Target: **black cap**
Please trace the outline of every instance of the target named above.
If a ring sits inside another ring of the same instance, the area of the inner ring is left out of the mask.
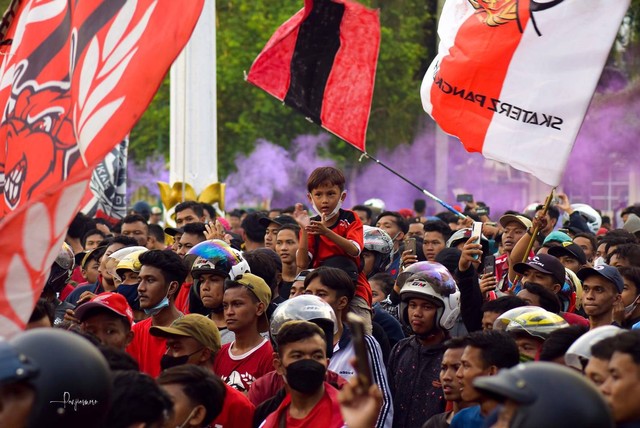
[[[527,269],[532,268],[542,273],[552,275],[558,284],[564,285],[565,281],[566,273],[565,269],[561,262],[557,258],[547,254],[539,254],[526,263],[518,263],[514,266],[514,270],[523,276]]]
[[[563,242],[562,245],[557,246],[549,248],[548,253],[553,256],[558,258],[562,256],[568,256],[576,259],[582,265],[586,264],[586,256],[582,248],[578,245],[572,242]]]
[[[184,229],[182,228],[171,227],[167,227],[164,229],[164,233],[170,236],[174,237],[178,234],[184,234]]]
[[[287,215],[279,215],[274,218],[264,217],[260,218],[259,221],[260,225],[266,228],[272,223],[279,225],[277,226],[282,226],[286,224],[293,224],[298,225],[297,221],[291,216]]]

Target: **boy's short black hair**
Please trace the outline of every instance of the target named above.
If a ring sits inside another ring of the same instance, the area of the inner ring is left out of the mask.
[[[369,282],[374,281],[379,281],[381,284],[385,295],[389,295],[393,289],[395,281],[393,277],[389,274],[385,272],[380,272],[373,275],[370,279],[369,277]]]
[[[404,234],[408,233],[409,226],[405,218],[399,213],[395,211],[383,211],[376,219],[376,225],[382,217],[389,216],[394,218],[397,225]]]
[[[275,295],[278,283],[278,273],[281,273],[282,269],[282,265],[279,256],[273,250],[266,248],[259,248],[252,251],[244,252],[243,255],[246,261],[249,265],[250,271],[254,275],[258,276],[264,280],[272,291],[272,295]]]
[[[128,370],[139,371],[139,364],[132,356],[125,351],[112,346],[100,345],[98,349],[106,359],[111,371],[117,371]]]
[[[51,326],[55,325],[54,324],[55,316],[55,309],[54,304],[50,302],[43,298],[39,298],[29,319],[27,323],[35,322],[42,319],[46,317],[50,322]]]
[[[611,259],[614,254],[620,259],[625,259],[630,265],[635,266],[640,266],[640,245],[631,243],[623,244],[617,246],[611,253],[606,256],[607,264]]]
[[[610,360],[613,354],[614,350],[614,344],[617,336],[611,336],[597,342],[591,346],[591,356],[603,360]]]
[[[85,233],[82,238],[81,241],[82,246],[85,247],[86,243],[88,237],[94,235],[100,235],[104,241],[105,237],[106,239],[106,234],[98,229],[93,228],[95,229],[91,229],[86,232]]]
[[[640,331],[636,330],[627,331],[614,336],[613,347],[613,352],[617,352],[627,354],[633,359],[635,365],[640,365]]]
[[[482,312],[491,312],[499,314],[502,314],[510,310],[518,307],[527,306],[527,303],[522,299],[516,296],[508,296],[503,296],[495,300],[491,300],[484,303],[481,309]]]
[[[253,242],[260,243],[264,243],[264,236],[266,232],[266,227],[260,224],[260,219],[266,216],[264,212],[254,212],[246,215],[242,221],[241,226],[247,238]]]
[[[458,336],[460,337],[453,337],[445,341],[443,345],[447,350],[450,349],[461,349],[465,347],[466,345],[466,337],[462,336]]]
[[[627,279],[628,281],[633,282],[636,288],[636,296],[640,295],[640,267],[634,266],[628,267],[622,267],[618,268],[619,273],[621,274],[623,278]]]
[[[547,213],[549,214],[550,218],[558,220],[560,216],[560,211],[556,206],[550,205],[548,208]],[[536,206],[535,210],[536,212],[544,209],[544,205],[541,205],[541,204]]]
[[[194,407],[201,404],[206,410],[206,415],[202,422],[202,426],[207,426],[221,413],[226,395],[226,388],[222,380],[210,371],[196,365],[190,364],[185,364],[164,370],[157,379],[158,385],[179,385]]]
[[[519,352],[518,347],[514,339],[509,335],[504,332],[495,330],[488,331],[477,331],[469,334],[466,338],[466,346],[470,346],[481,350],[481,357],[483,361],[484,367],[495,366],[499,369],[513,367],[519,363]]]
[[[86,215],[82,213],[77,213],[69,225],[67,231],[67,235],[72,238],[79,239],[83,237],[87,230],[94,229],[95,227],[95,222],[91,218]]]
[[[574,325],[555,330],[549,334],[548,338],[544,341],[540,355],[540,361],[553,361],[564,356],[572,344],[581,336],[588,331],[587,327],[579,325]]]
[[[203,216],[205,210],[209,215],[209,217],[213,220],[217,218],[218,216],[213,206],[209,204],[205,203],[201,203],[201,205],[203,209]]]
[[[448,224],[443,221],[439,220],[431,220],[433,221],[428,221],[424,223],[424,229],[425,233],[430,232],[438,232],[442,235],[445,242],[449,239],[452,234],[452,231]]]
[[[343,296],[346,296],[349,302],[354,299],[356,286],[349,275],[341,269],[323,266],[315,269],[305,278],[304,284],[305,290],[313,279],[318,278],[323,285],[336,292],[337,299]]]
[[[297,240],[299,241],[299,236],[301,228],[298,224],[283,224],[283,225],[279,227],[278,232],[285,230],[289,230],[293,231],[295,235]]]
[[[523,285],[523,289],[528,291],[533,294],[539,297],[540,302],[539,306],[544,309],[550,312],[557,314],[561,311],[561,305],[560,301],[555,293],[539,284],[531,283],[526,283]]]
[[[424,199],[415,199],[414,202],[413,207],[414,205],[414,210],[417,213],[425,212],[424,211],[426,208],[426,200]]]
[[[170,250],[151,250],[140,254],[139,259],[142,266],[147,265],[152,266],[161,270],[166,283],[168,284],[171,282],[176,281],[180,285],[184,282],[188,274],[188,270],[180,256]]]
[[[148,224],[144,217],[138,214],[132,214],[125,216],[122,220],[122,224],[130,224],[138,222],[140,222],[148,226]]]
[[[191,223],[187,223],[182,226],[183,232],[185,234],[198,235],[202,240],[206,239],[205,235],[206,229],[205,224],[201,222],[195,222]]]
[[[187,209],[191,209],[198,218],[204,217],[204,212],[202,204],[198,202],[194,201],[186,201],[180,203],[175,206],[174,213],[176,214]]]
[[[139,245],[136,239],[129,236],[119,235],[117,236],[112,238],[110,242],[108,242],[107,246],[108,246],[115,243],[121,244],[125,247],[137,246]]]
[[[162,421],[173,412],[173,403],[168,394],[161,389],[153,378],[146,374],[134,371],[121,371],[113,373],[113,388],[112,401],[105,425],[111,428],[126,428],[138,423],[143,423],[147,426],[152,426]]]
[[[162,243],[165,241],[165,237],[164,230],[159,224],[149,224],[148,227],[149,236],[150,236],[154,237],[157,241]]]
[[[372,219],[373,213],[370,207],[363,205],[356,205],[351,208],[352,211],[363,211],[367,214],[367,218],[370,220]]]
[[[288,321],[283,324],[280,329],[275,340],[277,345],[278,354],[282,357],[282,349],[288,344],[308,339],[316,335],[320,336],[325,342],[326,338],[324,331],[316,324],[312,322],[300,320],[291,320],[293,321]]]
[[[338,186],[341,192],[344,191],[346,180],[344,174],[339,169],[332,167],[318,167],[310,175],[307,182],[307,189],[309,193],[323,184],[328,182],[331,186],[335,185]]]
[[[590,243],[593,252],[597,251],[598,243],[595,235],[591,233],[590,233],[583,232],[575,234],[573,239],[575,243],[575,239],[581,237],[587,239]]]

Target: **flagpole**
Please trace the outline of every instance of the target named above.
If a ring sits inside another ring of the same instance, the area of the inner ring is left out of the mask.
[[[445,208],[460,218],[465,219],[466,217],[465,215],[457,210],[452,206],[445,202],[428,191],[422,188],[379,160],[375,158],[365,151],[359,149],[362,153],[359,160],[361,162],[364,157],[368,158],[384,168],[421,192],[426,196],[438,203]]]
[[[530,238],[528,245],[521,261],[522,263],[526,263],[540,229],[540,222],[538,221],[535,225]],[[545,217],[547,213],[553,199],[553,195],[556,189],[555,186],[551,191],[546,200],[542,210],[541,218]],[[517,275],[514,280],[512,287],[509,288],[509,291],[513,291],[520,278],[520,275]]]

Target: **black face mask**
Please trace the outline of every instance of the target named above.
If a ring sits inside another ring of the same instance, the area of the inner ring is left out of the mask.
[[[293,389],[304,394],[310,394],[317,391],[322,385],[325,379],[326,367],[317,361],[310,359],[303,359],[290,364],[285,368],[286,372],[286,379],[289,386]]]
[[[202,348],[190,354],[177,357],[167,354],[162,355],[161,362],[161,369],[164,370],[174,367],[186,364],[189,358],[193,355],[202,350]]]

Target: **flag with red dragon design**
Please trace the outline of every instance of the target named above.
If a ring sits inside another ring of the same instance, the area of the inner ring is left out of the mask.
[[[93,169],[128,133],[147,107],[171,64],[189,39],[202,10],[203,0],[14,0],[4,17],[0,30],[0,106],[2,110],[0,141],[4,147],[0,152],[0,249],[0,336],[10,336],[23,328],[42,289],[51,266],[66,236],[66,228],[77,211],[87,190]]]

